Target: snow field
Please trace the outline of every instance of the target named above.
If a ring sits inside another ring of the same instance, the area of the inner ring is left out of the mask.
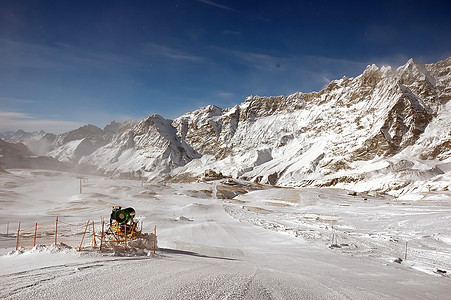
[[[433,272],[438,269],[450,271],[450,211],[449,198],[437,197],[433,200],[403,201],[360,194],[353,196],[341,189],[273,189],[255,190],[232,199],[216,199],[223,186],[220,182],[210,183],[152,185],[138,181],[118,180],[88,176],[80,195],[77,175],[59,172],[23,170],[7,170],[11,173],[0,175],[0,192],[5,195],[0,216],[0,271],[1,299],[102,299],[121,298],[150,299],[402,299],[442,299],[449,296],[449,276]],[[56,215],[72,223],[109,217],[112,205],[132,206],[144,221],[144,232],[152,232],[156,224],[159,250],[155,256],[144,251],[118,252],[76,251],[61,247],[41,246],[14,253],[15,239],[4,235],[2,228],[19,220],[25,225],[32,225],[38,220],[52,221]],[[396,258],[403,257],[405,239],[409,244],[408,259],[400,264],[392,262]],[[340,247],[329,249],[333,232]]]

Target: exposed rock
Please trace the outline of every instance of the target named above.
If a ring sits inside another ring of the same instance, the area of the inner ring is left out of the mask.
[[[371,184],[374,190],[381,193],[393,191],[398,195],[409,189],[415,178],[425,180],[441,175],[438,165],[448,164],[451,153],[451,57],[434,64],[424,64],[410,60],[399,68],[368,66],[358,77],[333,80],[323,91],[271,97],[250,96],[242,103],[231,108],[222,109],[212,105],[189,112],[172,121],[157,115],[150,116],[138,122],[111,123],[103,129],[88,125],[61,135],[46,135],[41,138],[42,144],[41,150],[50,149],[49,155],[78,167],[91,168],[108,175],[134,177],[146,177],[150,179],[191,181],[204,177],[218,179],[224,177],[240,178],[259,183],[286,186],[334,186],[365,192],[365,182],[381,182],[377,185]],[[215,176],[204,176],[205,169],[215,170]],[[378,179],[391,173],[390,183]]]
[[[205,170],[205,171],[203,175],[203,180],[210,181],[215,180],[219,180],[224,178],[223,174],[221,172],[217,172],[213,170],[209,169],[210,170]]]

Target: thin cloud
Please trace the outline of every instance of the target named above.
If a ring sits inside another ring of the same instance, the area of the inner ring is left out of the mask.
[[[218,52],[232,60],[237,61],[245,65],[250,68],[262,70],[267,71],[275,71],[273,72],[284,70],[286,65],[287,67],[291,59],[286,57],[271,55],[263,53],[257,52],[232,50],[227,48],[217,47],[213,47],[214,51]]]
[[[11,104],[15,105],[20,104],[29,104],[37,102],[35,101],[37,100],[19,98],[5,97],[1,97],[0,95],[0,102],[4,107],[5,109],[5,105]]]
[[[205,59],[202,57],[198,56],[185,52],[173,47],[170,47],[163,45],[155,43],[146,43],[146,52],[152,55],[161,56],[172,59],[177,60],[190,61],[197,62],[202,61]]]
[[[231,92],[220,91],[216,93],[216,96],[220,98],[230,99],[231,98],[235,96],[235,94]]]
[[[98,53],[81,48],[71,46],[63,43],[55,42],[51,46],[34,43],[30,43],[4,39],[0,39],[0,56],[3,58],[0,61],[0,66],[8,67],[16,69],[19,68],[48,69],[64,70],[78,68],[82,67],[87,68],[91,68],[104,69],[113,66],[117,66],[132,65],[137,66],[141,65],[137,61],[133,60],[126,56],[118,55],[111,53]]]
[[[12,112],[0,111],[0,121],[16,119],[21,119],[19,120],[26,119],[31,119],[35,118],[28,114],[16,112]]]
[[[230,7],[207,0],[196,0],[199,2],[215,7],[225,10],[229,11],[248,17],[258,20],[267,22],[270,21],[268,18],[263,17],[259,15],[256,15],[243,12]]]
[[[205,0],[199,0],[197,1],[211,6],[212,6],[225,10],[226,10],[239,13],[240,12],[236,10],[227,6],[216,3],[211,1]]]
[[[213,51],[235,64],[241,64],[247,69],[246,76],[252,86],[261,86],[255,93],[260,93],[271,94],[270,87],[273,87],[275,90],[293,92],[296,90],[306,92],[321,90],[333,80],[340,79],[344,76],[353,77],[360,74],[370,62],[321,56],[293,55],[276,55],[259,51],[240,51],[222,47],[213,47]],[[261,85],[260,82],[267,82]]]
[[[40,119],[32,115],[25,113],[18,112],[0,111],[0,132],[9,131],[16,131],[20,129],[31,132],[36,131],[43,130],[47,132],[59,133],[72,130],[80,127],[84,125],[83,123],[77,122],[58,120],[50,120]]]

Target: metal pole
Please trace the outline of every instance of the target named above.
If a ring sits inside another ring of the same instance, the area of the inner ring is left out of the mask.
[[[57,241],[58,225],[58,216],[56,217],[55,228],[55,246],[57,245]]]
[[[18,250],[19,246],[19,241],[20,237],[19,239],[20,233],[20,223],[19,221],[17,235],[16,247],[16,251]]]
[[[37,231],[38,224],[36,223],[35,222],[35,226],[34,241],[34,248],[36,245]]]

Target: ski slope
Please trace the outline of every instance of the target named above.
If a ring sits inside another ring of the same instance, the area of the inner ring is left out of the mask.
[[[218,182],[154,185],[135,181],[86,176],[80,195],[78,175],[60,172],[14,169],[0,175],[0,188],[2,203],[0,214],[0,298],[5,299],[252,299],[441,299],[449,297],[451,262],[450,195],[432,195],[424,200],[398,200],[372,195],[348,195],[347,191],[336,189],[278,189],[243,185],[226,186]],[[14,251],[16,239],[12,234],[19,220],[25,226],[38,222],[53,221],[55,216],[72,223],[108,218],[113,205],[132,206],[144,220],[144,231],[150,232],[157,226],[159,248],[155,254],[137,249],[127,252],[76,251],[62,247],[39,246],[21,251]],[[250,192],[231,199],[218,199],[225,188],[238,191],[246,189]],[[404,258],[406,240],[409,246],[407,259],[400,263],[393,262],[397,258]],[[8,221],[10,236],[5,235]],[[448,272],[443,275],[437,269]]]

